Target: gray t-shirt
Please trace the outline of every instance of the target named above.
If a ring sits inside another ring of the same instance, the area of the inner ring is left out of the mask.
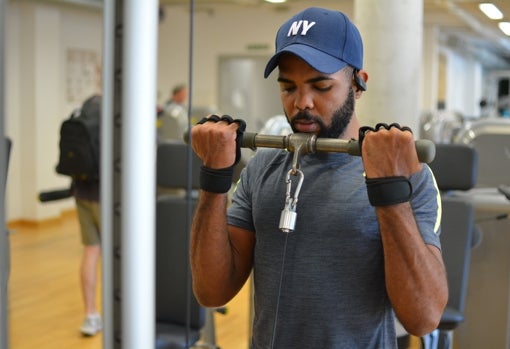
[[[326,153],[303,155],[300,161],[300,168],[304,174],[304,180],[298,199],[295,231],[288,234],[278,230],[280,215],[285,203],[286,177],[292,165],[292,154],[282,150],[260,149],[243,171],[228,212],[228,223],[254,232],[256,239],[254,255],[254,313],[252,349],[284,348],[339,348],[397,348],[393,310],[386,292],[382,244],[375,210],[368,202],[362,158],[341,153]],[[429,168],[425,165],[423,171],[410,177],[413,187],[412,207],[425,243],[439,246],[440,197]],[[294,189],[299,177],[291,176]],[[282,281],[279,298],[280,277]],[[270,345],[274,335],[274,346]]]

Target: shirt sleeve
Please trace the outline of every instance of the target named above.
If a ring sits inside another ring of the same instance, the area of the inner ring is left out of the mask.
[[[413,188],[413,192],[411,200],[411,204],[418,227],[425,243],[441,248],[439,236],[441,232],[440,224],[442,211],[441,202],[441,196],[431,169],[425,163],[421,172],[411,175],[410,180]]]

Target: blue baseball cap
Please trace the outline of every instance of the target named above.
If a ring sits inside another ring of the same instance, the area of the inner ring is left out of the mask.
[[[264,75],[266,79],[278,64],[278,59],[282,53],[288,52],[296,55],[305,61],[317,71],[327,74],[331,74],[338,71],[348,65],[360,70],[363,64],[363,45],[360,33],[346,15],[338,11],[314,7],[310,7],[292,17],[279,28],[276,38],[276,52],[266,65]]]

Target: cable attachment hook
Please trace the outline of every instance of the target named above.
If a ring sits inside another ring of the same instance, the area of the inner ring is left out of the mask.
[[[289,233],[294,231],[297,216],[296,209],[297,204],[298,200],[298,196],[304,179],[304,175],[302,171],[294,167],[287,173],[286,180],[287,186],[286,195],[285,206],[281,213],[279,225],[280,230],[285,233]],[[292,189],[292,184],[291,175],[298,176],[298,183],[292,197],[291,193]]]

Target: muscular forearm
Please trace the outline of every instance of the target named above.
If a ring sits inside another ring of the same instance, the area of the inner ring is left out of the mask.
[[[445,269],[439,251],[436,247],[425,244],[418,230],[412,210],[409,203],[405,203],[397,205],[376,208],[381,231],[384,251],[386,280],[388,294],[399,319],[407,330],[414,335],[420,336],[435,329],[439,321],[447,301],[448,293]]]
[[[227,195],[210,193],[205,191],[201,191],[192,226],[191,239],[191,267],[194,292],[200,303],[207,306],[220,306],[228,302],[239,290],[244,282],[241,278],[236,267],[236,251],[231,241],[226,221],[226,215]]]

